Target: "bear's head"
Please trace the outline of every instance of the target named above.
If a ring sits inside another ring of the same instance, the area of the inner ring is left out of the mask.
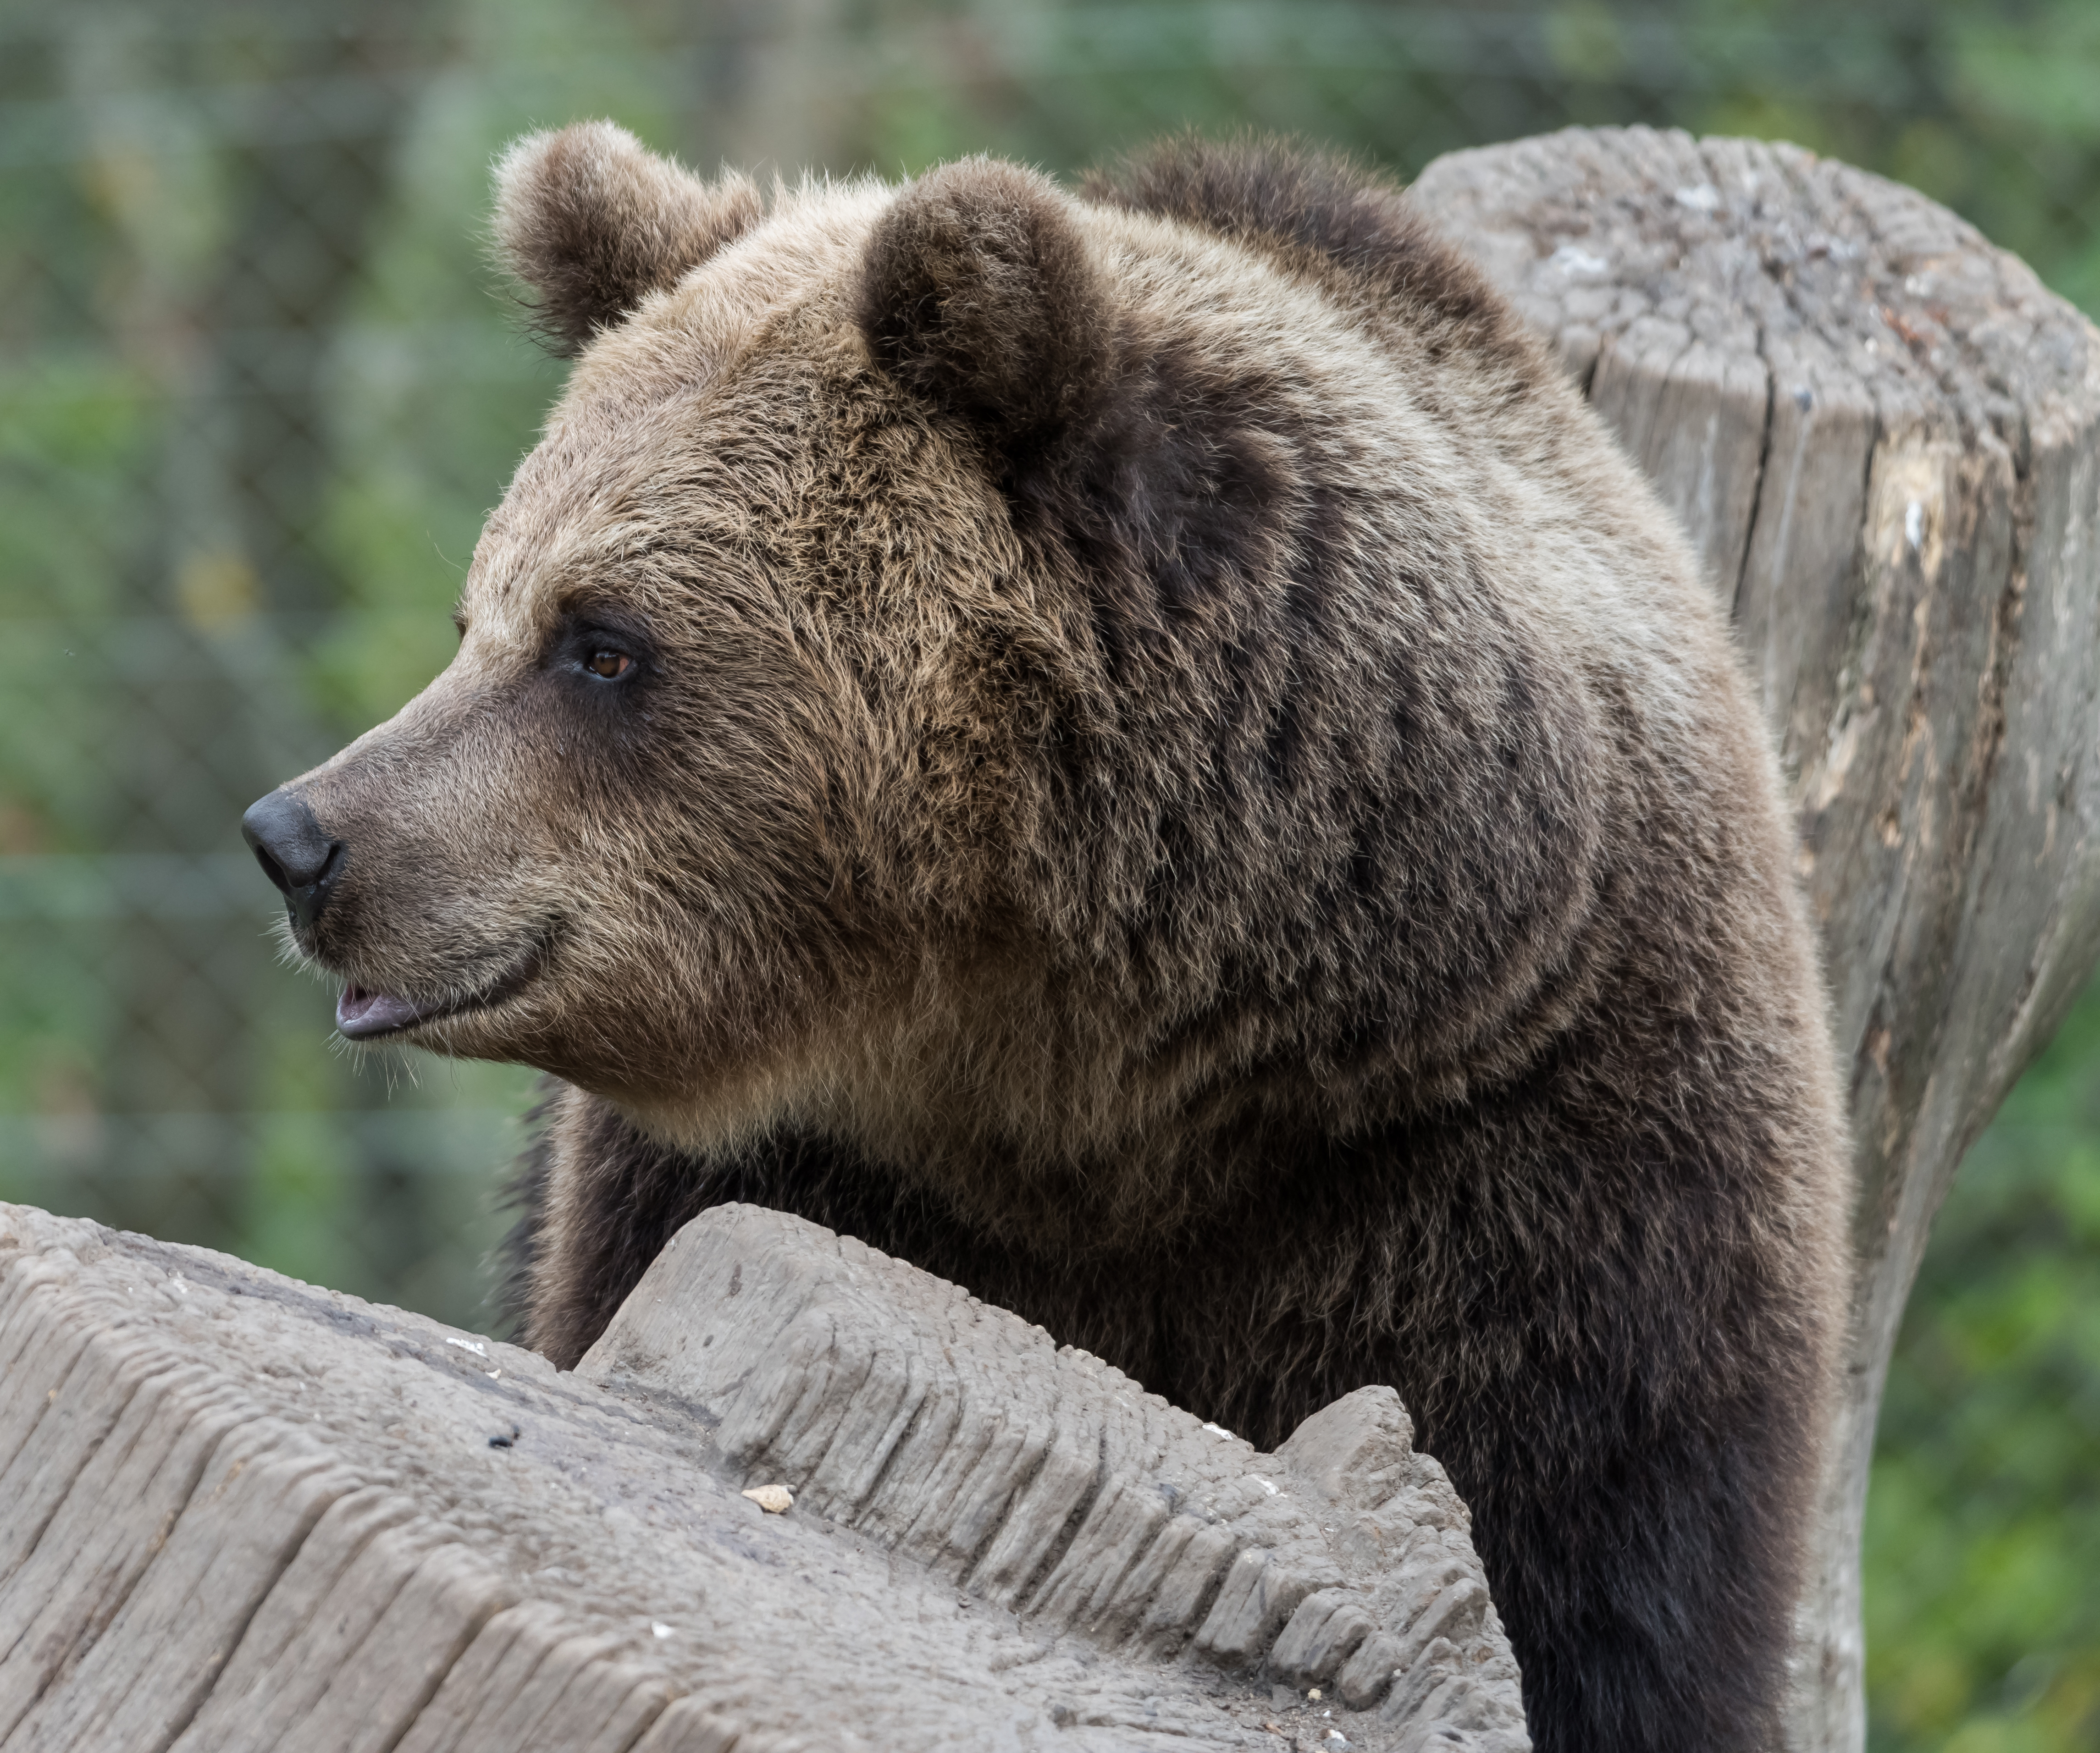
[[[459,602],[457,659],[399,715],[250,809],[247,834],[288,900],[297,949],[342,980],[342,1033],[534,1064],[614,1101],[659,1132],[697,1144],[799,1113],[921,1160],[1020,1132],[1063,1154],[1142,1130],[1147,1115],[1306,1090],[1405,1039],[1414,1055],[1530,989],[1587,880],[1581,698],[1490,590],[1467,586],[1480,514],[1449,483],[1454,441],[1362,308],[1281,254],[1065,192],[1035,172],[984,159],[952,164],[905,186],[810,183],[761,204],[742,178],[702,183],[600,123],[525,139],[501,165],[497,234],[548,334],[577,356],[567,390],[484,529]]]

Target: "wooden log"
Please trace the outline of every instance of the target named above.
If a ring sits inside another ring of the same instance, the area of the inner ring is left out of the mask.
[[[400,1753],[754,1753],[798,1748],[1390,1749],[1525,1749],[1518,1675],[1471,1546],[1466,1512],[1389,1389],[1361,1390],[1314,1416],[1273,1456],[1172,1408],[1105,1365],[923,1273],[786,1215],[731,1205],[695,1218],[652,1269],[581,1370],[562,1376],[536,1355],[207,1253],[0,1205],[0,1747],[214,1753],[400,1749]],[[789,1487],[794,1507],[774,1515],[741,1494],[758,1484]]]
[[[1418,181],[1414,198],[1542,332],[1688,528],[1735,623],[1776,731],[1801,815],[1802,874],[1820,924],[1841,1051],[1850,1069],[1857,1174],[1854,1294],[1789,1735],[1795,1748],[1858,1750],[1864,1737],[1857,1559],[1876,1412],[1901,1315],[1935,1212],[1965,1149],[2057,1024],[2100,955],[2099,592],[2095,589],[2100,333],[2017,260],[1916,192],[1785,145],[1631,130],[1567,132],[1440,158]]]

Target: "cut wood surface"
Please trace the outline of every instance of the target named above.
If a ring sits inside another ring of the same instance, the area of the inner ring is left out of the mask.
[[[516,1349],[207,1253],[3,1205],[0,1212],[0,1747],[226,1753],[251,1750],[654,1753],[832,1748],[1524,1749],[1518,1677],[1467,1536],[1467,1515],[1389,1390],[1364,1389],[1314,1416],[1273,1456],[1170,1407],[1108,1367],[915,1270],[784,1214],[726,1206],[687,1226],[575,1375]],[[770,1514],[743,1491],[783,1485],[794,1507]]]
[[[1797,1748],[1858,1749],[1864,1738],[1857,1560],[1873,1427],[1890,1354],[1930,1222],[1963,1152],[2054,1028],[2100,954],[2100,588],[2096,588],[2100,336],[2079,313],[1962,220],[1911,190],[1789,146],[1635,130],[1571,131],[1439,159],[1415,185],[1418,205],[1517,302],[1685,524],[1736,625],[1799,805],[1802,874],[1820,926],[1851,1103],[1858,1174],[1851,1328],[1789,1734]]]

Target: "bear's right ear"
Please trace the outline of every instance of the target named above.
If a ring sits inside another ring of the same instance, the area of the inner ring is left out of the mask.
[[[1113,355],[1110,300],[1074,222],[1071,202],[1048,178],[1011,164],[979,157],[942,166],[902,189],[877,223],[865,255],[857,315],[875,359],[916,394],[973,420],[1004,447],[1041,439],[1085,411],[1103,391]]]
[[[651,291],[664,288],[759,221],[762,207],[749,180],[734,173],[710,185],[645,149],[632,134],[610,121],[595,121],[527,136],[509,148],[497,167],[495,223],[497,244],[506,266],[536,293],[536,325],[558,354],[573,357],[597,333],[629,314]]]

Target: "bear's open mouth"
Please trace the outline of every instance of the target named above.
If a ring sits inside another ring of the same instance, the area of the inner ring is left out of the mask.
[[[402,995],[346,982],[339,996],[336,1014],[337,1028],[347,1039],[363,1042],[395,1034],[421,1024],[451,1019],[493,1006],[515,995],[537,977],[553,934],[541,933],[501,976],[479,992],[461,1000],[420,1002]]]
[[[361,1039],[408,1027],[421,1019],[421,1012],[412,1002],[399,995],[371,990],[351,984],[343,987],[337,1005],[336,1020],[338,1029],[348,1038]]]

